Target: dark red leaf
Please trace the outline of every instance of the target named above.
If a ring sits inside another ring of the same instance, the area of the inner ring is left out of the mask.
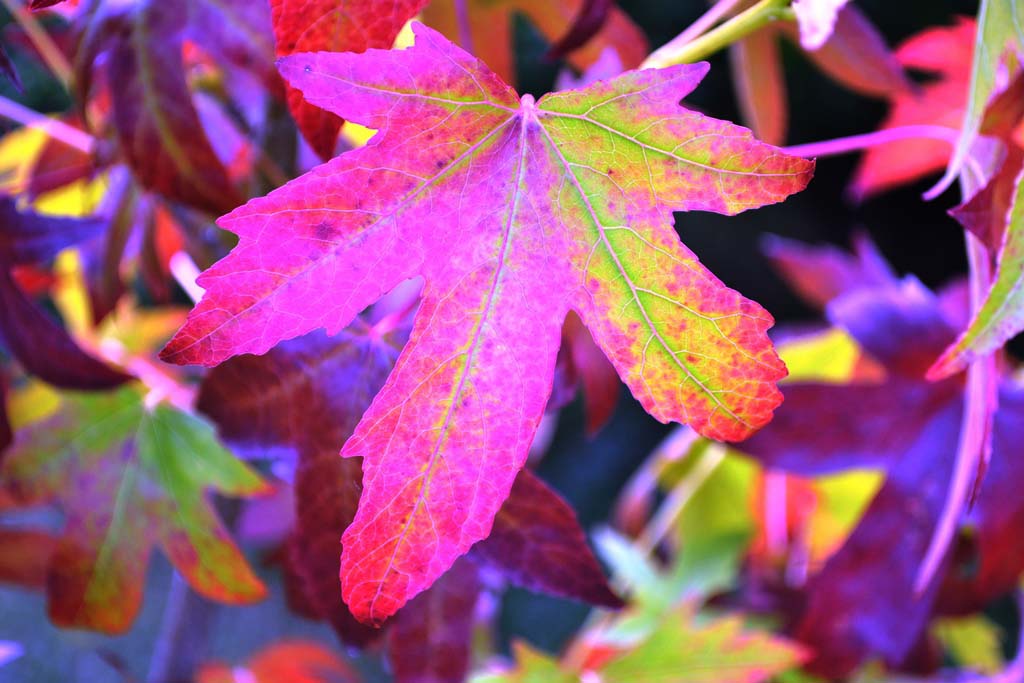
[[[596,35],[600,32],[608,19],[610,11],[615,7],[615,0],[584,0],[568,29],[550,48],[544,57],[550,60],[559,59],[585,45]]]
[[[0,582],[18,585],[26,588],[40,590],[45,588],[50,560],[57,546],[57,539],[47,532],[34,529],[0,528]]]
[[[522,470],[516,478],[509,497],[498,513],[490,535],[472,548],[471,555],[498,569],[507,580],[522,587],[606,607],[621,607],[623,603],[609,588],[603,571],[590,550],[574,513],[570,506],[528,470]]]
[[[167,197],[213,213],[223,213],[239,205],[242,200],[204,133],[187,84],[182,54],[188,7],[186,3],[146,1],[116,5],[103,4],[89,23],[76,59],[80,97],[87,96],[91,81],[91,70],[101,53],[108,52],[104,65],[113,105],[113,121],[122,150],[136,177],[143,186]]]
[[[33,165],[29,173],[27,193],[31,199],[41,194],[60,188],[80,180],[91,178],[97,172],[97,164],[92,155],[65,143],[54,137],[48,137]],[[81,120],[76,116],[72,115],[63,118],[64,122],[76,128],[82,128]]]
[[[277,57],[283,57],[297,53],[325,51],[334,52],[361,52],[373,48],[390,48],[404,24],[411,19],[426,5],[428,0],[397,0],[383,4],[370,0],[270,0]],[[315,152],[325,160],[333,156],[342,120],[337,116],[307,102],[299,90],[289,85],[287,89],[288,104],[300,130]]]
[[[81,349],[61,326],[56,323],[30,301],[18,287],[7,270],[0,266],[0,339],[27,371],[56,386],[72,389],[97,389],[114,387],[132,378],[128,375],[110,367]]]
[[[53,6],[65,1],[66,0],[30,0],[28,5],[30,9],[37,10]]]
[[[475,608],[481,587],[476,568],[463,557],[458,561],[427,590],[408,603],[392,620],[387,641],[387,654],[393,670],[396,683],[453,683],[464,680],[469,669]]]
[[[572,374],[582,387],[586,420],[586,432],[592,436],[600,430],[612,416],[617,405],[622,384],[614,367],[594,341],[589,332],[575,313],[570,311],[563,326],[563,340]]]

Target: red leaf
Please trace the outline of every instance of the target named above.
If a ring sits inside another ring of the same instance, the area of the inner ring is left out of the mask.
[[[583,0],[582,4],[568,29],[550,48],[545,57],[552,60],[558,59],[582,47],[599,33],[609,18],[609,14],[615,6],[614,0]]]
[[[616,370],[595,342],[577,315],[571,312],[567,317],[563,329],[563,343],[568,350],[571,372],[579,381],[582,387],[583,393],[587,433],[593,437],[611,418],[618,402],[621,384]]]
[[[66,0],[30,0],[28,5],[31,10],[37,10],[53,6],[65,1]]]
[[[219,664],[207,664],[201,667],[196,677],[196,683],[355,683],[361,679],[346,662],[329,649],[318,643],[297,641],[276,642],[251,658],[246,666],[232,667]]]
[[[974,20],[961,18],[955,26],[929,29],[909,39],[897,50],[897,57],[905,67],[927,71],[936,75],[934,80],[894,98],[891,110],[879,129],[926,124],[958,128],[962,121],[967,98],[975,30]],[[948,143],[929,139],[906,139],[869,149],[865,154],[851,184],[851,191],[855,196],[863,198],[941,170],[946,166],[952,151]]]
[[[458,561],[426,591],[407,604],[394,618],[387,639],[388,658],[393,669],[396,683],[448,683],[464,680],[469,669],[475,608],[481,587],[476,568],[464,557]]]
[[[54,137],[48,137],[33,165],[29,173],[27,193],[31,199],[41,194],[64,187],[77,181],[93,177],[97,170],[97,165],[92,155],[62,142]],[[64,122],[77,128],[82,128],[80,121],[74,116],[65,117]]]
[[[762,308],[726,288],[700,265],[667,224],[672,210],[711,210],[730,214],[782,199],[806,185],[813,165],[755,141],[744,130],[691,113],[677,105],[707,70],[699,65],[631,73],[578,90],[523,101],[484,66],[431,30],[417,25],[418,45],[407,50],[305,55],[284,61],[283,70],[311,99],[380,132],[370,145],[348,153],[220,221],[243,237],[238,247],[199,279],[208,292],[162,355],[167,361],[214,364],[235,353],[264,352],[278,341],[321,327],[337,331],[374,300],[405,279],[422,274],[427,284],[412,336],[387,383],[342,453],[363,457],[364,490],[355,522],[345,533],[342,569],[346,602],[361,619],[380,621],[422,590],[486,533],[524,460],[548,398],[564,315],[575,308],[640,401],[657,419],[683,421],[714,438],[739,439],[767,420],[779,397],[774,382],[785,373],[765,333],[772,321]],[[623,161],[614,168],[607,163],[614,150]]]
[[[47,583],[47,570],[57,544],[57,538],[44,531],[29,529],[4,528],[0,530],[0,582],[13,584],[26,588],[37,590],[44,589]]]
[[[880,97],[904,96],[912,93],[911,85],[898,58],[891,52],[879,31],[864,15],[851,4],[840,9],[832,36],[820,49],[805,52],[814,63],[830,76],[853,90],[866,95]],[[783,22],[782,27],[796,40],[796,33],[793,25]]]
[[[128,375],[112,368],[83,351],[72,339],[65,330],[32,303],[16,285],[8,272],[0,266],[0,340],[29,372],[56,386],[75,389],[91,389],[112,388],[132,378]]]
[[[182,54],[188,4],[174,2],[102,4],[86,30],[76,61],[80,67],[77,78],[83,99],[88,94],[92,68],[101,53],[109,52],[105,65],[106,80],[111,91],[114,124],[122,151],[135,176],[144,187],[206,211],[220,213],[243,202],[204,133],[187,84]]]
[[[783,75],[778,37],[778,31],[771,27],[767,27],[735,43],[729,51],[733,76],[743,120],[749,124],[758,138],[770,144],[781,144],[785,143],[788,115],[785,81]]]
[[[472,548],[472,556],[493,566],[510,582],[522,587],[606,607],[619,608],[623,603],[609,588],[603,572],[589,548],[572,508],[538,478],[526,469],[518,474],[508,498],[497,514],[490,535]]]
[[[384,4],[370,0],[270,0],[277,57],[285,57],[296,53],[326,51],[360,53],[372,48],[390,48],[402,27],[426,5],[429,0],[398,0]],[[333,157],[342,119],[330,111],[308,102],[299,89],[289,84],[287,88],[288,104],[300,130],[315,152],[325,160]]]

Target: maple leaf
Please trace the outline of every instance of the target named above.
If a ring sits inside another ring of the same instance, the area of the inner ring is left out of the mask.
[[[923,377],[934,356],[951,341],[966,309],[964,288],[955,285],[936,295],[912,278],[881,283],[874,256],[841,259],[834,249],[792,248],[780,242],[773,251],[785,254],[790,272],[801,262],[823,275],[821,285],[827,290],[840,280],[848,283],[825,308],[830,320],[854,337],[864,352],[880,363],[887,373],[881,381],[858,381],[848,384],[796,382],[782,388],[786,401],[771,424],[742,446],[766,466],[802,475],[816,475],[854,468],[882,468],[887,478],[852,534],[807,586],[806,604],[796,623],[794,635],[816,652],[809,668],[822,675],[841,678],[869,656],[880,656],[895,667],[910,659],[937,604],[944,609],[979,609],[988,601],[1012,589],[1024,563],[1008,526],[1024,520],[1024,506],[1007,503],[1010,492],[1023,481],[1009,442],[1024,417],[1020,386],[1003,376],[994,424],[991,468],[982,485],[970,520],[975,529],[970,548],[954,561],[949,558],[920,596],[914,590],[919,568],[941,514],[955,461],[963,406],[963,384],[956,378],[931,383]],[[843,274],[858,269],[877,273],[875,281],[862,286]]]
[[[265,590],[204,498],[207,487],[234,496],[253,495],[267,490],[259,476],[219,445],[209,424],[164,404],[147,409],[140,386],[129,385],[117,391],[99,394],[66,394],[58,411],[46,420],[19,429],[0,478],[6,490],[23,505],[56,501],[68,519],[49,566],[49,615],[56,624],[117,634],[129,628],[140,606],[149,556],[155,544],[160,546],[197,592],[216,600],[239,604],[261,600]]]
[[[515,77],[514,55],[512,49],[515,15],[524,15],[548,41],[555,43],[567,37],[588,4],[586,0],[467,0],[470,45],[461,46],[479,58],[505,82],[512,83]],[[593,65],[608,47],[618,54],[621,64],[629,69],[638,66],[648,54],[648,43],[643,31],[614,2],[607,9],[599,29],[583,44],[568,52],[567,61],[580,72]],[[460,45],[466,37],[460,35],[456,0],[434,0],[423,9],[423,21]],[[602,0],[594,4],[599,13],[608,2]]]
[[[360,460],[338,458],[338,452],[392,368],[408,332],[407,324],[385,335],[358,320],[334,339],[318,333],[283,343],[265,355],[236,357],[211,371],[204,382],[197,405],[217,422],[221,435],[248,451],[285,446],[297,449],[298,461],[295,475],[297,527],[291,539],[292,567],[303,581],[314,613],[330,621],[343,641],[363,646],[378,633],[356,622],[340,597],[338,540],[355,515],[361,488]],[[496,516],[491,535],[469,551],[475,565],[487,565],[515,585],[605,606],[617,607],[622,603],[611,592],[570,507],[536,477],[521,471],[508,498]]]
[[[298,53],[323,51],[340,52],[362,52],[371,48],[390,48],[404,25],[426,5],[428,0],[397,0],[386,4],[370,0],[271,0],[272,21],[277,55],[283,57]],[[326,160],[334,155],[338,134],[343,121],[340,117],[308,101],[300,90],[289,85],[287,89],[288,104],[301,132],[316,153]]]
[[[657,631],[634,649],[603,666],[600,671],[600,680],[615,683],[759,683],[798,665],[805,657],[802,648],[771,635],[753,632],[744,632],[742,620],[738,617],[723,618],[702,626],[694,624],[692,615],[676,614],[666,620]]]
[[[482,64],[429,28],[414,24],[417,43],[408,50],[298,56],[282,61],[283,74],[313,102],[381,133],[365,148],[354,150],[221,219],[220,225],[241,235],[239,247],[199,278],[207,293],[160,356],[169,362],[213,365],[237,353],[264,353],[277,342],[321,327],[337,332],[361,310],[405,279],[421,274],[427,282],[412,336],[390,377],[343,450],[345,456],[363,456],[364,488],[355,522],[345,532],[342,569],[344,598],[359,618],[378,622],[425,588],[489,529],[522,464],[548,398],[563,318],[574,308],[643,406],[659,420],[686,422],[713,438],[739,439],[768,420],[779,398],[775,383],[785,372],[765,333],[773,320],[761,307],[728,289],[703,268],[668,226],[670,210],[708,210],[731,214],[782,199],[807,185],[814,164],[757,142],[743,129],[689,112],[676,104],[707,72],[706,64],[636,72],[578,90],[522,100]]]
[[[746,630],[741,617],[733,616],[700,624],[688,608],[669,613],[656,630],[630,649],[622,648],[577,666],[583,671],[519,644],[513,647],[517,666],[514,671],[480,678],[481,683],[500,683],[567,682],[593,679],[615,683],[760,683],[799,665],[806,655],[802,648],[779,637]]]

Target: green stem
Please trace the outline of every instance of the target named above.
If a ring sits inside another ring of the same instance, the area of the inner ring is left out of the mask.
[[[701,36],[683,45],[678,45],[673,41],[651,54],[642,64],[640,68],[661,68],[673,65],[699,61],[736,42],[769,24],[779,20],[794,20],[794,15],[789,0],[761,0],[760,2]]]

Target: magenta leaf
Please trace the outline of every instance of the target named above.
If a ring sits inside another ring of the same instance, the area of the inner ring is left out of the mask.
[[[406,50],[296,56],[282,61],[282,71],[312,102],[380,132],[369,145],[340,157],[222,219],[221,224],[242,237],[237,249],[199,278],[207,293],[161,356],[168,362],[213,364],[239,353],[262,353],[279,341],[322,327],[335,332],[400,281],[421,274],[427,283],[412,335],[387,382],[344,449],[345,456],[363,456],[364,489],[356,519],[345,533],[342,572],[345,600],[359,618],[377,623],[425,588],[474,543],[485,537],[524,460],[548,398],[563,318],[574,308],[639,400],[658,420],[687,422],[710,437],[738,440],[766,421],[779,398],[775,383],[785,372],[765,333],[772,320],[760,307],[723,286],[682,246],[668,225],[671,210],[710,210],[731,214],[782,199],[807,184],[813,164],[754,141],[744,130],[688,112],[677,104],[707,70],[700,65],[630,73],[580,90],[522,100],[483,65],[428,28],[416,24],[417,45]]]

